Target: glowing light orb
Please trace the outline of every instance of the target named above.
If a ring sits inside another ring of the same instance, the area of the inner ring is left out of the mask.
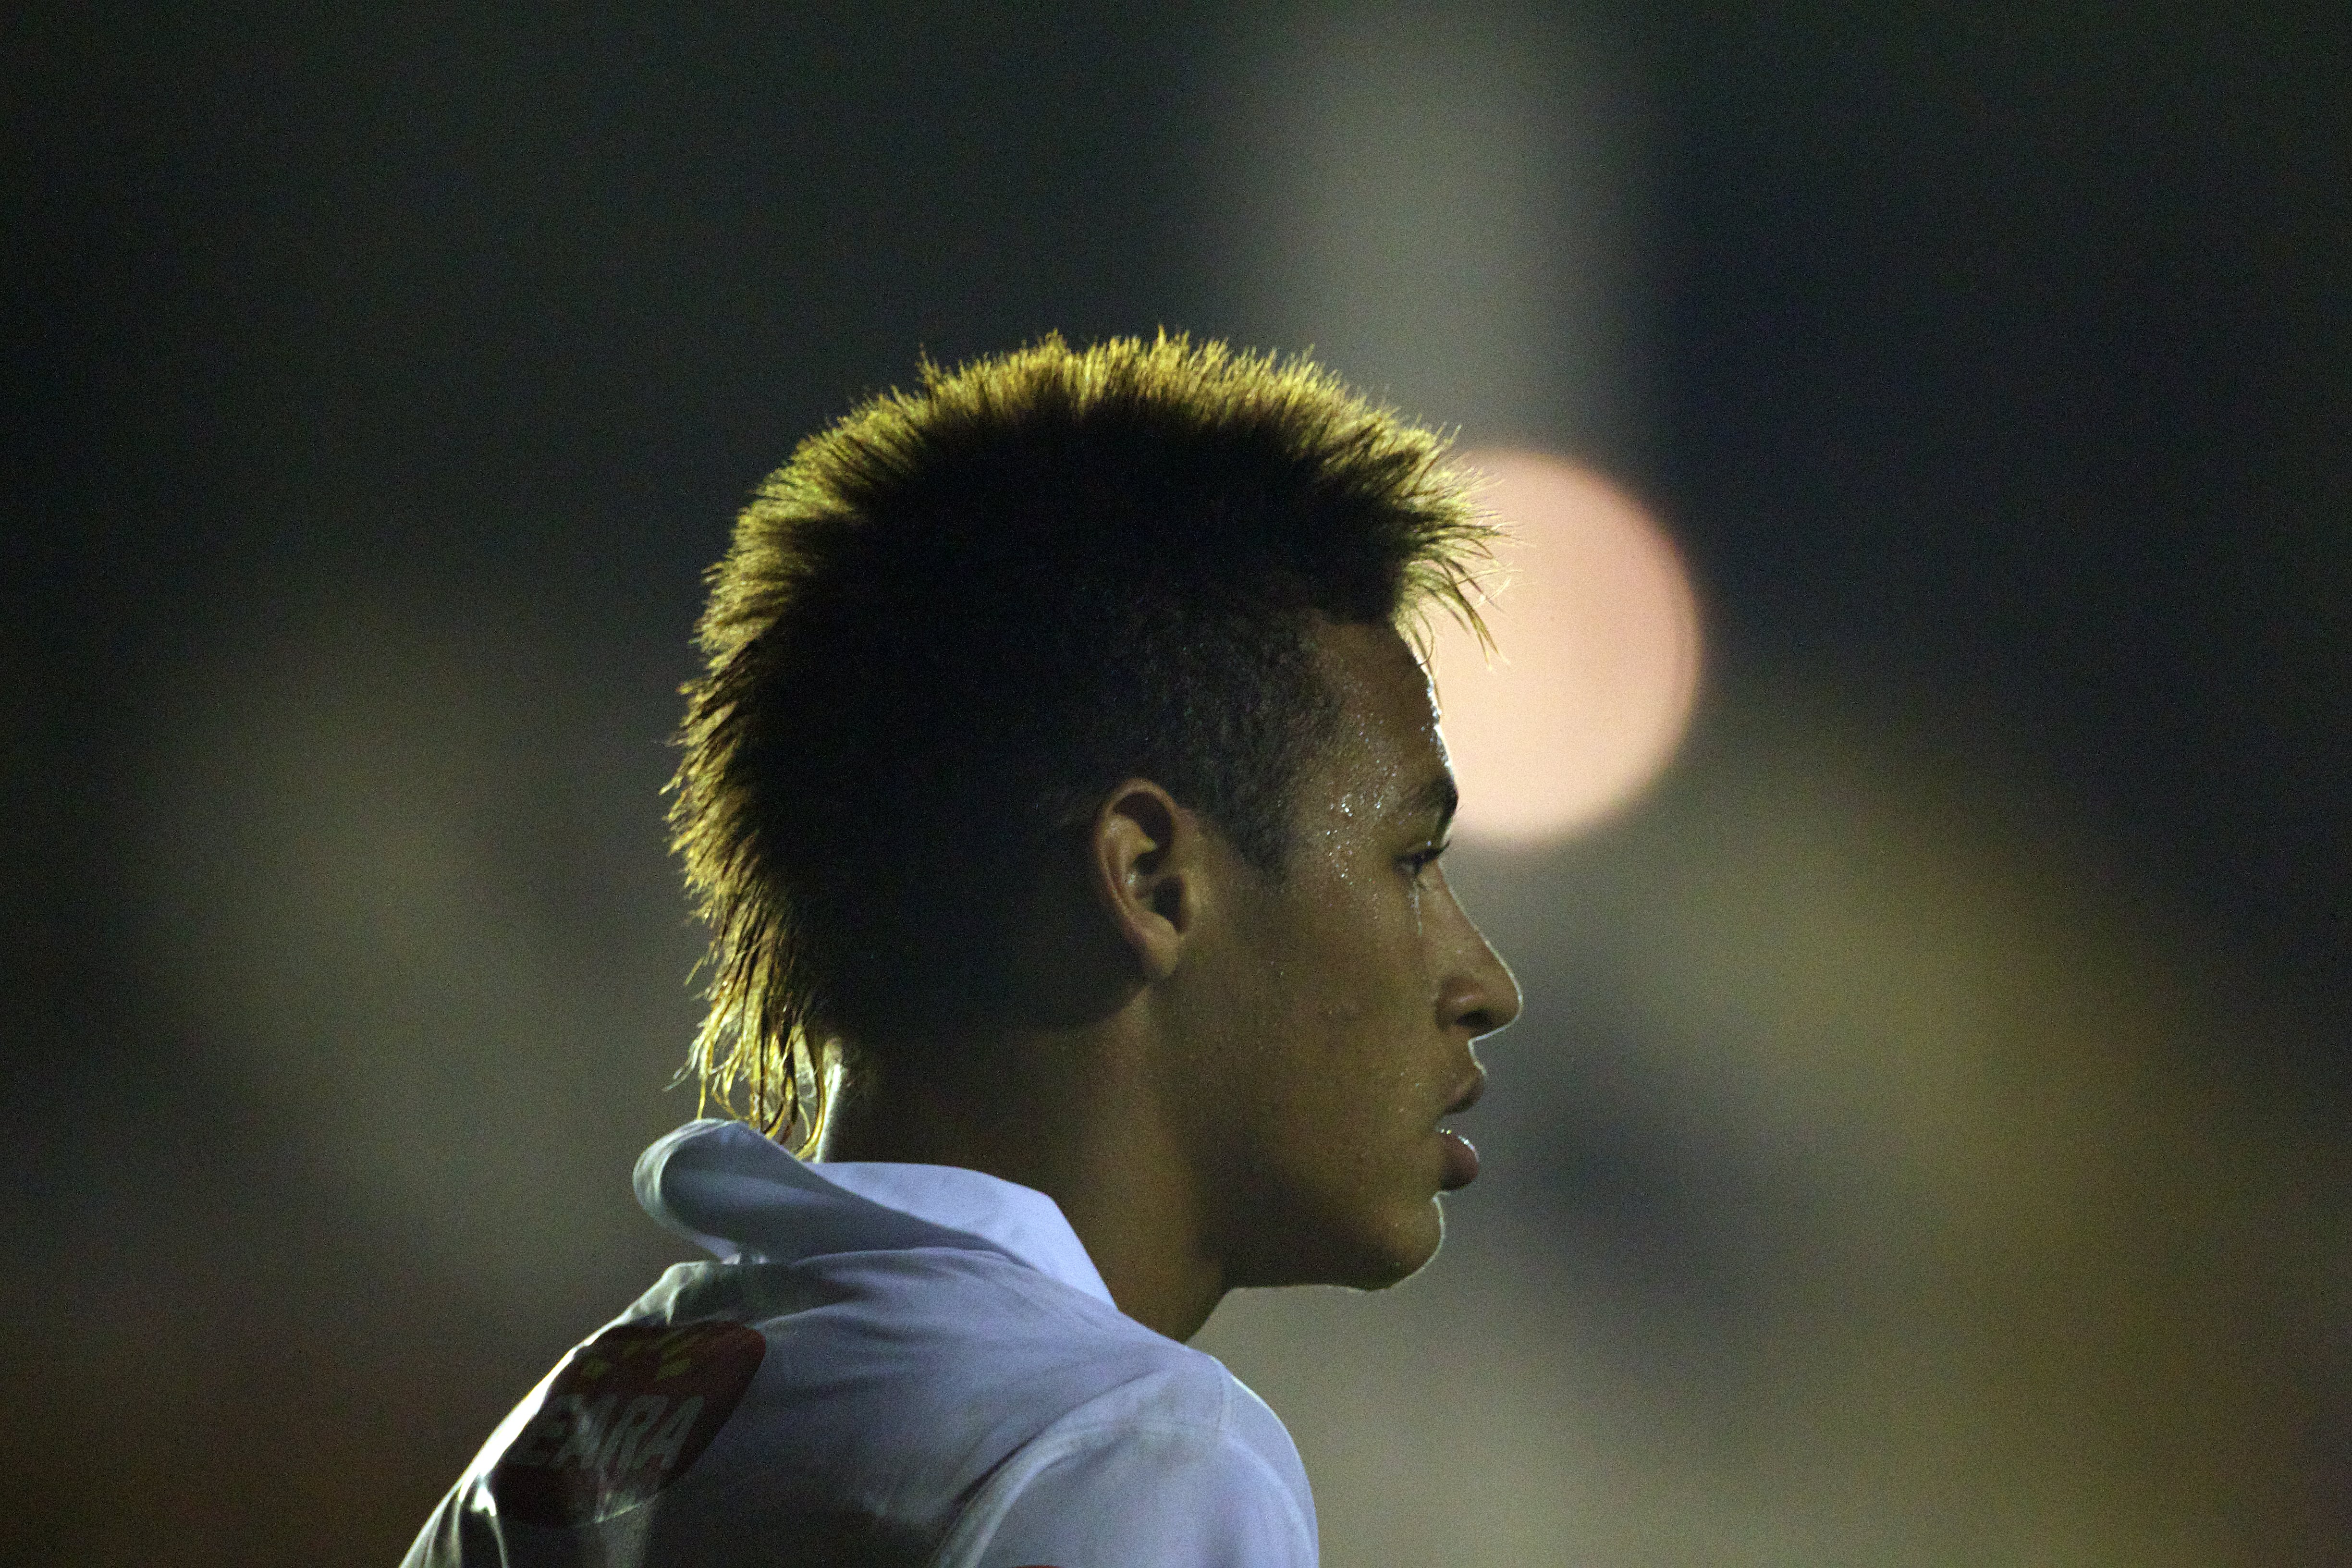
[[[1633,797],[1664,768],[1687,724],[1698,684],[1701,631],[1695,593],[1675,546],[1636,502],[1595,473],[1554,458],[1523,450],[1465,453],[1464,460],[1493,481],[1479,498],[1508,529],[1482,613],[1498,650],[1491,663],[1472,635],[1441,616],[1432,658],[1444,731],[1463,794],[1459,828],[1467,837],[1520,846],[1553,839],[1600,820]]]

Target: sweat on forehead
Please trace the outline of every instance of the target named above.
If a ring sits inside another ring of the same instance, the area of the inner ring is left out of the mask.
[[[1427,671],[1396,631],[1387,626],[1325,624],[1312,628],[1317,667],[1334,700],[1333,718],[1318,752],[1322,766],[1310,769],[1307,779],[1321,784],[1321,799],[1301,798],[1298,805],[1308,814],[1327,805],[1346,817],[1368,812],[1389,817],[1430,817],[1441,831],[1455,809],[1458,795],[1440,735]]]

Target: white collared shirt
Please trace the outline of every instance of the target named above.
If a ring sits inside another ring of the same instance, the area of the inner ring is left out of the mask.
[[[713,1252],[719,1261],[674,1267],[642,1300],[568,1356],[501,1425],[418,1536],[405,1568],[543,1568],[907,1563],[954,1568],[1312,1568],[1318,1555],[1312,1499],[1294,1447],[1275,1414],[1219,1363],[1121,1315],[1060,1209],[1045,1194],[969,1169],[885,1163],[805,1164],[740,1123],[693,1121],[651,1146],[636,1167],[639,1199],[656,1219]]]

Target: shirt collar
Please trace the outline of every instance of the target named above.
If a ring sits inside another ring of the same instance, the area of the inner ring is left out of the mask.
[[[651,1145],[638,1162],[634,1181],[640,1203],[662,1225],[720,1257],[785,1261],[838,1252],[943,1246],[995,1252],[1114,1307],[1101,1277],[1057,1205],[1043,1193],[976,1171],[956,1167],[885,1163],[805,1163],[740,1122],[709,1119],[687,1123]]]

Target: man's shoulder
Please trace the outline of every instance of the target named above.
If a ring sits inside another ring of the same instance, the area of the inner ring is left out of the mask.
[[[775,1372],[754,1387],[731,1463],[734,1496],[776,1497],[812,1479],[826,1494],[862,1493],[927,1541],[942,1530],[941,1562],[993,1561],[1011,1542],[1026,1542],[1019,1561],[1108,1560],[1164,1544],[1171,1563],[1221,1560],[1228,1545],[1267,1563],[1313,1561],[1313,1503],[1295,1447],[1276,1415],[1216,1359],[1149,1330],[1089,1295],[987,1253],[912,1251],[745,1268],[736,1281],[747,1303],[773,1291],[785,1305],[814,1286],[835,1296],[755,1321],[769,1342]]]
[[[965,1248],[914,1248],[767,1262],[679,1265],[623,1316],[576,1348],[496,1435],[426,1537],[468,1526],[499,1531],[500,1561],[569,1563],[587,1540],[633,1538],[652,1561],[727,1561],[745,1532],[851,1529],[861,1545],[844,1561],[925,1560],[948,1533],[990,1532],[1050,1497],[1066,1512],[1072,1484],[1097,1499],[1136,1491],[1146,1476],[1172,1508],[1215,1498],[1259,1498],[1268,1518],[1312,1517],[1302,1469],[1278,1419],[1213,1358],[1149,1331],[1098,1300],[1001,1256]],[[453,1535],[437,1548],[422,1539],[414,1563],[474,1562]]]
[[[1212,1440],[1231,1433],[1253,1447],[1288,1442],[1270,1413],[1213,1358],[1154,1332],[1090,1296],[995,1254],[955,1248],[918,1248],[821,1257],[793,1262],[693,1266],[678,1270],[632,1315],[638,1321],[733,1321],[760,1334],[764,1348],[759,1371],[711,1453],[711,1478],[786,1471],[830,1485],[870,1485],[879,1477],[909,1498],[962,1495],[1014,1451],[1042,1440],[1118,1428],[1191,1429]]]
[[[1090,1295],[992,1253],[942,1247],[841,1255],[791,1263],[720,1266],[669,1303],[667,1317],[725,1315],[758,1329],[773,1352],[753,1394],[790,1408],[798,1419],[835,1409],[850,1419],[897,1427],[918,1413],[941,1433],[980,1421],[1037,1431],[1089,1411],[1107,1419],[1125,1405],[1150,1410],[1157,1420],[1223,1427],[1233,1422],[1238,1384],[1215,1359],[1150,1331]]]

